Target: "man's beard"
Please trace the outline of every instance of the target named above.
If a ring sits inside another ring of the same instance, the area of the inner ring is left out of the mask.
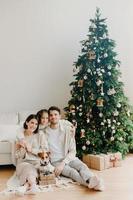
[[[59,121],[53,122],[53,121],[49,123],[52,125],[58,125]]]

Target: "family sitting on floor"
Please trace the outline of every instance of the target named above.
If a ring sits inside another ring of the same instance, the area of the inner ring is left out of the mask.
[[[24,194],[36,194],[38,191],[37,182],[36,182],[38,175],[37,171],[37,167],[40,158],[38,153],[43,152],[50,152],[50,162],[54,168],[54,172],[57,177],[61,175],[68,177],[82,185],[86,186],[91,189],[99,191],[103,191],[104,187],[102,180],[97,176],[91,172],[87,165],[80,160],[76,157],[75,129],[75,128],[69,121],[61,119],[61,115],[59,107],[52,106],[48,110],[41,110],[35,115],[32,114],[28,116],[24,123],[23,128],[18,134],[16,138],[16,150],[15,155],[17,160],[16,171],[17,176],[20,182],[20,186],[18,191]]]

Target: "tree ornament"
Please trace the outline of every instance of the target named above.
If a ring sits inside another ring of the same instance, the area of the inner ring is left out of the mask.
[[[85,74],[84,79],[84,80],[88,80],[86,79],[88,78]]]
[[[105,131],[103,131],[103,135],[105,136]]]
[[[94,95],[95,94],[91,93],[90,98],[92,100],[94,100]]]
[[[78,97],[78,100],[81,101],[83,99],[80,97]]]
[[[77,121],[73,119],[72,122],[73,126],[76,127],[77,127]]]
[[[120,108],[121,106],[120,102],[119,104],[118,102],[117,107]]]
[[[101,78],[102,74],[101,72],[97,74],[99,75],[97,76],[100,76]]]
[[[121,137],[120,136],[119,141],[123,141],[123,137]]]
[[[116,128],[113,126],[110,128],[113,130]]]
[[[108,90],[107,93],[109,96],[114,95],[116,92],[114,88],[112,88]]]
[[[91,32],[95,31],[95,29],[93,25],[93,23],[89,28],[90,33]]]
[[[101,72],[105,73],[105,70],[103,69],[101,69]]]
[[[108,55],[106,52],[104,55],[105,58],[109,56]]]
[[[111,120],[109,119],[107,119],[108,124],[112,123],[111,122]]]
[[[86,150],[86,146],[82,146],[82,150]]]
[[[107,67],[110,71],[112,67],[110,66]]]
[[[76,67],[74,67],[73,70],[74,74],[76,71]]]
[[[98,43],[98,41],[99,40],[95,39],[95,43]]]
[[[84,138],[85,136],[85,130],[83,129],[81,129],[80,134],[80,138]]]
[[[89,50],[88,55],[89,60],[94,60],[96,57],[96,55],[94,51],[90,51]]]
[[[89,69],[86,71],[89,73],[91,73],[91,70]]]
[[[82,113],[80,111],[79,116],[82,116]]]
[[[86,145],[90,145],[90,141],[88,139],[86,142]]]
[[[103,83],[102,82],[101,80],[97,80],[96,85],[99,86]]]
[[[100,63],[100,59],[98,57],[97,62]]]
[[[105,101],[101,98],[98,98],[96,101],[97,108],[98,107],[103,107],[103,102]]]
[[[105,93],[101,92],[101,96],[104,96],[104,94]]]
[[[99,115],[100,119],[101,118],[103,117],[103,113],[100,112]]]
[[[89,117],[87,120],[87,123],[91,122],[90,121]]]
[[[78,81],[78,87],[83,87],[83,82],[85,81],[81,79],[81,80]]]
[[[110,139],[110,141],[114,141],[114,137],[112,136]]]
[[[74,117],[76,115],[75,111],[73,111],[71,112]]]
[[[114,116],[118,116],[119,114],[119,112],[117,110],[113,112],[113,114]]]
[[[130,110],[127,111],[127,116],[131,117],[130,116]]]
[[[75,112],[75,108],[76,108],[74,104],[73,104],[69,106],[69,110],[72,111],[74,110]]]
[[[95,70],[99,73],[101,71],[100,68],[98,68]]]

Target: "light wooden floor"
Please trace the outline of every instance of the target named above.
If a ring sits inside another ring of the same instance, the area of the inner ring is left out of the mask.
[[[105,191],[103,192],[90,191],[90,190],[82,186],[79,186],[75,185],[71,187],[68,189],[56,189],[56,191],[52,192],[38,193],[40,194],[34,195],[25,195],[24,197],[20,197],[13,195],[8,196],[0,195],[0,200],[19,200],[17,199],[24,200],[36,200],[34,199],[43,200],[53,200],[51,199],[58,200],[133,200],[133,154],[131,155],[132,154],[128,155],[124,161],[122,161],[122,167],[108,169],[101,172],[97,171],[94,171],[98,174],[104,179],[106,187]],[[11,169],[11,167],[0,167],[0,191],[5,188],[5,185],[8,178],[13,174],[14,170],[15,169]]]

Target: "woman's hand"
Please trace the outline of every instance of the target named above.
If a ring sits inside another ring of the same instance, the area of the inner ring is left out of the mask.
[[[24,148],[25,148],[26,144],[26,141],[23,139],[19,140],[21,141],[16,142],[16,147],[17,149]]]
[[[27,143],[26,146],[26,151],[30,153],[32,152],[32,148],[30,144]]]
[[[66,163],[62,162],[57,166],[56,166],[54,171],[56,176],[59,176],[63,170],[65,165],[65,164]]]

